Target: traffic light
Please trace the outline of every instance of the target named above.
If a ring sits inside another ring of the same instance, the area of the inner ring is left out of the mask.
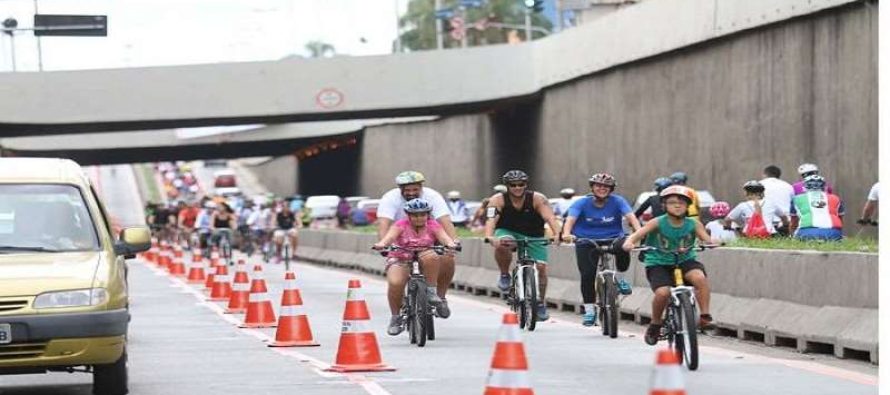
[[[544,9],[544,0],[523,0],[523,4],[531,11],[536,12],[542,12]]]

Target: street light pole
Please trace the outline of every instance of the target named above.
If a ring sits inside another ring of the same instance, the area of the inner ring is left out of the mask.
[[[35,38],[37,38],[38,60],[38,69],[39,71],[43,71],[43,67],[42,50],[41,38],[39,36]],[[34,10],[34,14],[37,15],[39,14],[38,9],[38,0],[33,0]]]
[[[444,39],[442,34],[443,26],[443,22],[441,18],[436,17],[435,19],[436,31],[437,49],[442,50],[444,46]],[[435,0],[434,11],[440,10],[442,5],[440,0]]]

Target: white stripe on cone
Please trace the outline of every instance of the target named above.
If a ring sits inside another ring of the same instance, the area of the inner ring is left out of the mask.
[[[349,288],[347,294],[347,301],[364,301],[363,296],[361,291],[360,288]]]
[[[520,331],[518,325],[510,324],[506,324],[502,326],[499,335],[498,342],[502,342],[521,343],[522,341]]]
[[[531,383],[526,370],[513,370],[491,369],[489,375],[487,383],[487,387],[508,388],[531,388]]]
[[[249,302],[271,302],[271,300],[268,295],[268,294],[264,292],[262,293],[251,293],[249,296]]]
[[[248,283],[240,282],[234,282],[232,285],[232,290],[235,291],[248,291],[250,290],[250,286]]]
[[[226,283],[231,281],[230,275],[226,274],[227,275],[216,275],[214,278],[214,282]]]
[[[281,316],[295,316],[306,315],[302,305],[290,305],[288,306],[281,306],[279,314]]]
[[[660,364],[655,366],[653,374],[650,388],[654,390],[683,390],[685,389],[680,365],[666,365]]]
[[[370,324],[368,320],[344,320],[342,323],[342,333],[364,333],[371,332]]]
[[[285,280],[284,285],[284,289],[291,290],[296,289],[298,288],[297,281],[295,280]]]

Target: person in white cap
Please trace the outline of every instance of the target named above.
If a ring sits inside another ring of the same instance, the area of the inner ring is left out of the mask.
[[[469,223],[471,214],[468,209],[465,201],[462,199],[459,191],[454,190],[447,192],[447,203],[451,216],[451,220],[455,227],[467,227]]]
[[[803,163],[798,168],[798,172],[800,176],[800,179],[792,185],[794,196],[796,196],[807,192],[803,181],[808,177],[814,175],[821,175],[819,168],[815,164],[809,163]],[[826,182],[824,192],[831,194],[833,190],[832,186]]]

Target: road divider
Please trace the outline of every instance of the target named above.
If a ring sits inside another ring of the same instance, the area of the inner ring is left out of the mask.
[[[827,252],[722,248],[702,253],[699,258],[705,265],[712,287],[712,312],[717,322],[717,334],[805,352],[831,354],[843,358],[853,358],[878,363],[878,253]],[[368,252],[368,247],[378,240],[374,234],[328,230],[305,230],[300,231],[300,247],[296,251],[296,257],[313,263],[383,275],[385,262],[379,255]],[[463,251],[458,255],[453,287],[477,295],[502,297],[496,285],[499,274],[491,248],[483,244],[481,239],[462,239]],[[547,304],[562,311],[580,312],[581,298],[579,277],[573,247],[561,246],[551,248]],[[642,265],[633,256],[631,267],[624,275],[634,287],[633,294],[621,299],[621,317],[642,324],[648,323],[651,318],[652,295]]]

